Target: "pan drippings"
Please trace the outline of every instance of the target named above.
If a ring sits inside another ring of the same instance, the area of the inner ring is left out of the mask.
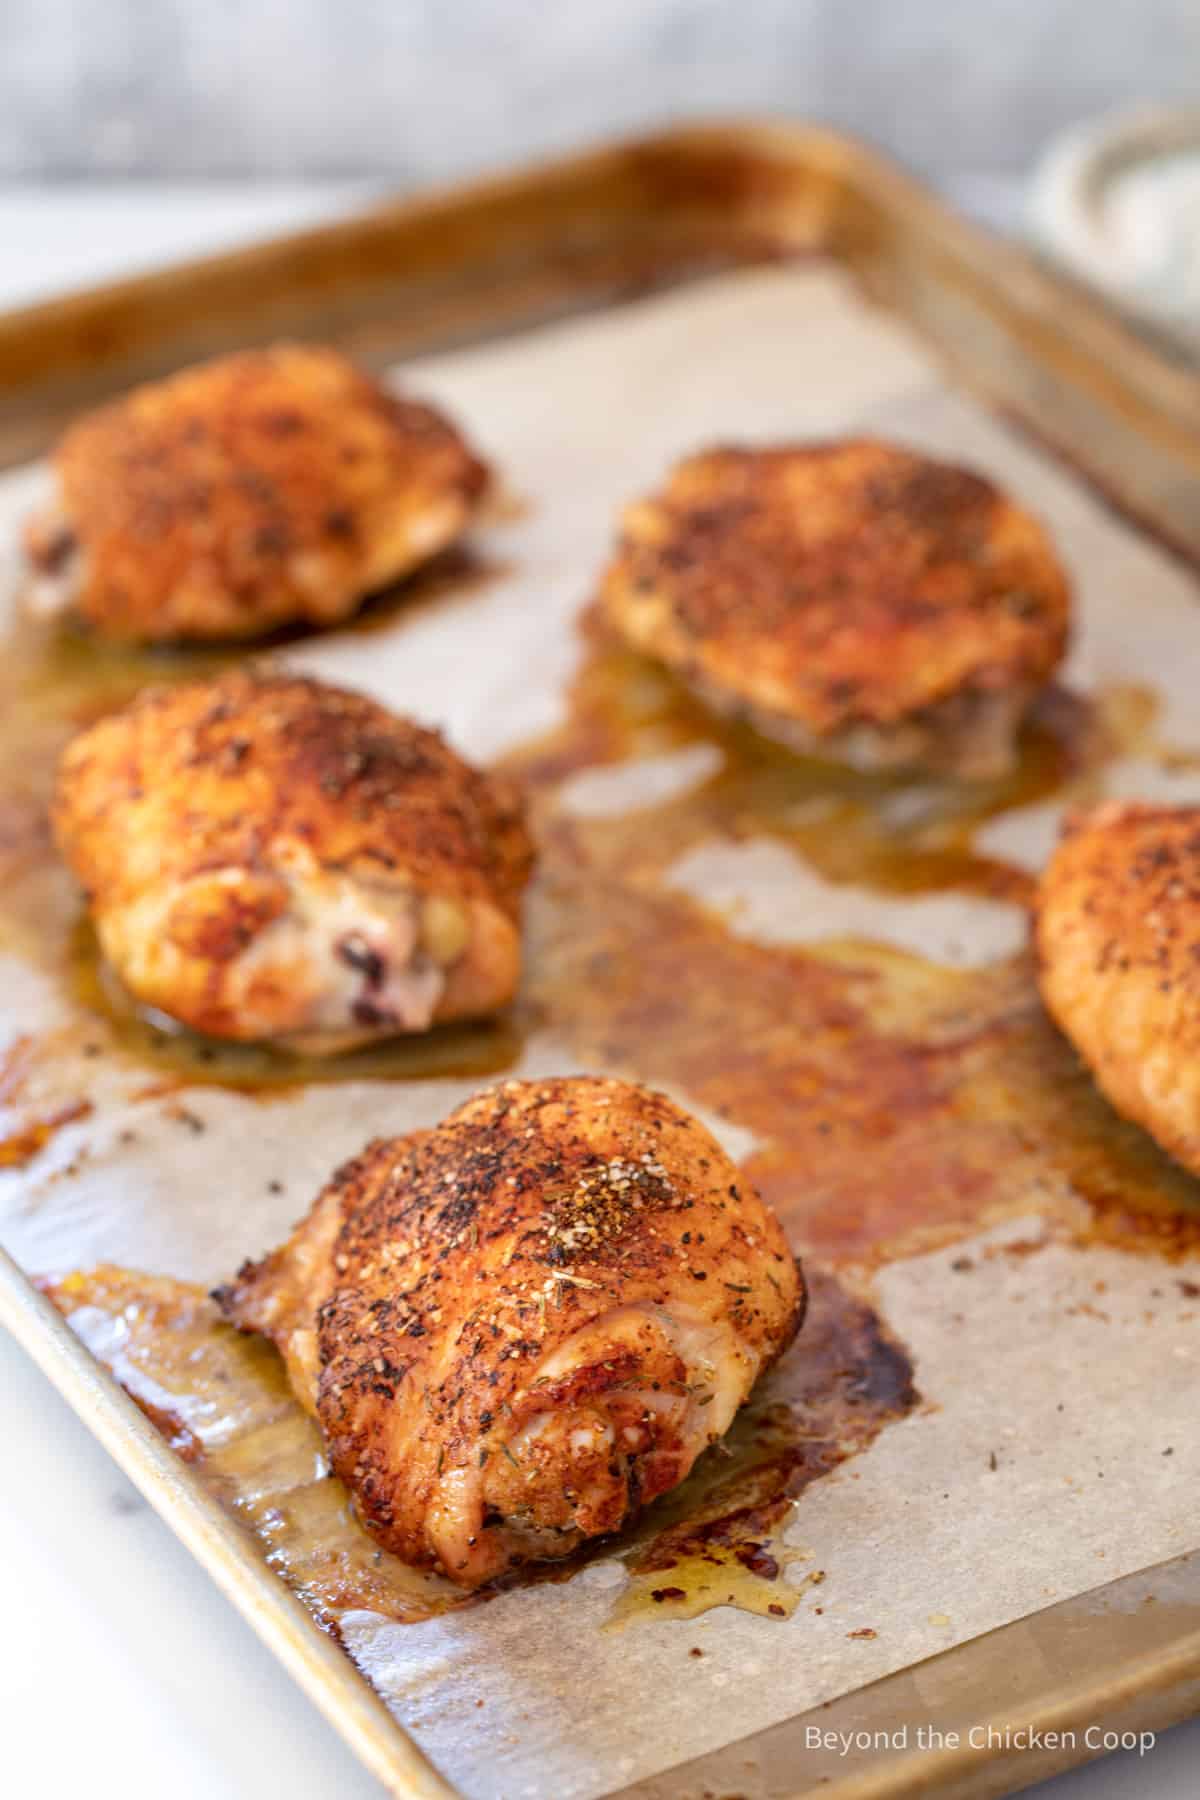
[[[627,1576],[611,1618],[691,1617],[719,1604],[780,1618],[820,1602],[823,1573],[797,1545],[796,1496],[916,1405],[911,1362],[863,1297],[867,1270],[1037,1209],[1060,1236],[1182,1255],[1200,1240],[1196,1185],[1108,1108],[1040,1006],[1027,953],[960,967],[856,936],[805,942],[803,917],[767,934],[689,895],[676,876],[690,854],[709,846],[777,845],[829,883],[894,900],[953,893],[1024,910],[1031,876],[975,847],[981,827],[1015,808],[1096,792],[1106,761],[1145,742],[1154,721],[1151,696],[1125,689],[1091,705],[1057,692],[1042,704],[1013,777],[974,788],[862,776],[793,758],[737,724],[719,723],[664,674],[592,636],[560,730],[504,759],[528,787],[541,859],[527,907],[526,980],[512,1017],[493,1025],[433,1034],[310,1067],[265,1051],[209,1045],[141,1018],[105,978],[43,824],[53,758],[71,726],[120,703],[147,674],[195,673],[198,659],[96,658],[61,639],[51,657],[28,639],[12,664],[12,743],[3,807],[7,943],[61,978],[75,1019],[61,1030],[152,1079],[147,1094],[203,1081],[266,1093],[313,1079],[489,1077],[515,1065],[523,1046],[550,1039],[585,1064],[671,1087],[750,1136],[743,1165],[811,1264],[814,1310],[798,1344],[748,1405],[727,1439],[621,1548]],[[356,1607],[415,1622],[473,1600],[379,1551],[353,1520],[344,1490],[325,1472],[317,1430],[293,1401],[273,1351],[224,1327],[200,1290],[108,1269],[59,1284],[54,1299],[211,1487],[261,1536],[268,1558],[329,1628]],[[675,772],[650,800],[631,803],[618,784],[653,757]],[[522,1579],[563,1580],[612,1546]]]
[[[956,891],[1025,908],[1032,877],[974,850],[979,828],[1015,807],[1095,790],[1106,759],[1143,739],[1154,717],[1148,695],[1121,689],[1094,706],[1058,693],[1043,707],[1013,778],[972,789],[867,778],[789,757],[741,727],[721,727],[660,672],[597,641],[576,682],[566,723],[553,738],[509,760],[532,787],[542,862],[530,900],[525,1002],[528,1030],[549,1030],[579,1057],[647,1081],[668,1082],[754,1137],[744,1168],[786,1223],[795,1249],[838,1265],[910,1255],[1035,1208],[1069,1236],[1182,1254],[1200,1240],[1200,1200],[1195,1183],[1109,1108],[1043,1011],[1026,951],[978,967],[954,967],[858,937],[810,943],[765,942],[673,885],[672,872],[698,846],[777,843],[829,880],[890,897]],[[708,746],[712,771],[660,804],[616,814],[572,803],[581,774],[689,751]],[[804,938],[804,918],[781,921],[796,940]]]
[[[46,1286],[50,1296],[89,1349],[111,1371],[213,1494],[258,1536],[269,1563],[333,1632],[344,1614],[361,1609],[408,1624],[487,1599],[495,1588],[472,1595],[381,1550],[356,1521],[344,1486],[327,1471],[317,1427],[295,1401],[278,1356],[265,1340],[233,1330],[198,1286],[105,1266]],[[706,1454],[683,1485],[648,1511],[624,1553],[629,1578],[614,1604],[614,1624],[645,1613],[688,1617],[719,1604],[777,1617],[790,1615],[820,1581],[820,1571],[808,1568],[797,1584],[786,1572],[804,1558],[782,1542],[795,1499],[809,1483],[868,1445],[888,1421],[902,1416],[916,1404],[911,1365],[868,1306],[827,1275],[814,1281],[802,1352],[787,1355],[765,1380],[722,1444]],[[603,1543],[580,1557],[510,1578],[508,1586],[565,1577],[614,1548]]]

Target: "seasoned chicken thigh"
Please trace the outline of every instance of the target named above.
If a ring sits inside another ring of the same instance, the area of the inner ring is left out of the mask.
[[[1200,1176],[1200,808],[1110,803],[1071,821],[1041,880],[1035,921],[1040,988],[1049,1012],[1076,1046],[1114,1108],[1146,1129],[1173,1158]]]
[[[394,1553],[473,1588],[524,1562],[562,1557],[589,1537],[617,1530],[648,1502],[682,1480],[701,1451],[724,1433],[759,1373],[788,1346],[803,1316],[804,1286],[778,1223],[703,1127],[663,1095],[618,1080],[584,1077],[504,1084],[473,1098],[432,1131],[374,1143],[338,1172],[285,1246],[240,1273],[216,1298],[236,1325],[268,1334],[284,1353],[297,1393],[322,1426],[334,1470],[348,1485],[365,1528]]]
[[[349,616],[366,596],[402,576],[460,536],[486,486],[487,470],[451,424],[432,408],[386,391],[331,348],[287,344],[210,361],[138,390],[80,419],[64,436],[54,458],[56,495],[26,526],[26,548],[34,573],[28,601],[35,612],[74,611],[95,630],[110,638],[149,641],[253,638],[295,621],[327,626]]]
[[[1001,774],[1012,760],[1016,728],[1065,653],[1070,602],[1066,579],[1042,527],[981,477],[883,442],[853,441],[760,449],[716,448],[679,463],[661,494],[627,509],[616,557],[603,578],[601,601],[609,621],[635,648],[664,662],[719,710],[740,715],[792,748],[865,768],[922,765],[972,778]]]
[[[131,706],[91,727],[68,746],[60,766],[53,824],[61,851],[86,890],[102,950],[136,999],[203,1033],[233,1040],[268,1040],[299,1050],[328,1054],[366,1040],[492,1012],[512,998],[520,969],[520,896],[532,862],[517,796],[503,783],[469,767],[434,733],[397,717],[363,696],[286,674],[236,672],[209,681],[144,692]]]

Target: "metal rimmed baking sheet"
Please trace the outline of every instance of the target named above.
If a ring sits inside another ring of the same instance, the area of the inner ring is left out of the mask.
[[[31,446],[60,409],[145,367],[288,325],[373,346],[380,360],[448,336],[486,341],[423,358],[413,377],[471,421],[529,507],[487,534],[499,578],[366,639],[339,634],[295,648],[293,661],[439,719],[468,751],[485,757],[554,722],[578,649],[573,623],[621,500],[654,478],[673,454],[713,435],[811,435],[867,426],[983,465],[1049,517],[1084,588],[1085,625],[1072,674],[1082,686],[1133,678],[1156,687],[1164,733],[1186,744],[1192,684],[1180,645],[1200,643],[1191,574],[1066,470],[954,386],[945,364],[1010,409],[1034,408],[1036,424],[1172,538],[1193,530],[1197,451],[1186,425],[1186,381],[1010,252],[992,251],[852,145],[783,130],[684,136],[466,198],[311,235],[295,247],[165,277],[27,317],[30,374],[16,370],[17,325],[0,325],[0,375],[12,449]],[[1192,1549],[1186,1383],[1156,1380],[1162,1357],[1192,1345],[1184,1296],[1155,1331],[1144,1322],[1162,1271],[1116,1251],[1049,1250],[1025,1301],[999,1253],[965,1339],[950,1317],[948,1251],[894,1265],[880,1280],[882,1311],[914,1350],[923,1391],[936,1408],[902,1424],[807,1499],[797,1533],[829,1549],[834,1620],[791,1642],[770,1622],[719,1612],[698,1625],[605,1636],[611,1565],[397,1637],[368,1626],[354,1646],[418,1745],[469,1794],[600,1794],[626,1785],[707,1781],[704,1765],[662,1776],[828,1701],[924,1665],[925,1705],[957,1653],[1044,1606]],[[64,1130],[24,1177],[10,1177],[3,1238],[31,1270],[109,1258],[210,1281],[285,1227],[335,1161],[372,1132],[435,1118],[458,1099],[462,1083],[327,1087],[257,1110],[248,1133],[244,1100],[207,1092],[194,1102],[208,1129],[199,1137],[93,1072],[94,1117]],[[177,1526],[198,1503],[187,1473],[154,1460],[149,1429],[114,1400],[18,1277],[6,1271],[0,1294],[10,1322]],[[1082,1422],[1022,1490],[963,1495],[951,1530],[904,1502],[936,1481],[977,1426],[1002,1434],[1019,1415],[1037,1446],[1054,1436],[1028,1357],[1054,1346],[1054,1392]],[[1157,1718],[1187,1707],[1195,1612],[1179,1598],[1175,1629],[1099,1666],[1069,1704],[1104,1712],[1140,1697]],[[328,1646],[290,1662],[399,1792],[439,1791],[411,1750]],[[235,1552],[211,1520],[188,1539],[276,1644],[285,1641],[275,1578]],[[905,919],[906,947],[945,959],[952,942],[991,957],[1021,923],[965,911]],[[1106,1434],[1092,1436],[1098,1362],[1085,1301],[1102,1279],[1119,1332]],[[1080,1463],[1104,1450],[1107,1487],[1052,1521],[1045,1514],[1068,1457]],[[52,1023],[55,994],[33,971],[12,971],[8,993],[19,1026]],[[1005,856],[1036,863],[1050,822],[1047,813],[1003,822]],[[763,1793],[802,1793],[819,1771],[789,1757],[755,1776]],[[752,900],[770,881],[737,857],[721,865],[722,899]],[[1176,1453],[1146,1473],[1140,1395]],[[869,1777],[913,1792],[931,1773],[896,1760]],[[6,532],[40,478],[20,472],[3,492]],[[901,924],[867,896],[857,929],[886,937]],[[529,1073],[563,1067],[562,1048],[536,1040],[524,1052]],[[710,1652],[686,1685],[677,1653],[699,1633]],[[256,267],[264,276],[261,311],[251,316],[235,290]],[[118,1143],[127,1105],[140,1109],[137,1151]],[[953,1776],[995,1784],[986,1758]],[[771,874],[786,911],[794,869]],[[779,252],[820,251],[822,259],[779,261]],[[989,1558],[987,1536],[1021,1553]],[[1189,1592],[1190,1563],[1169,1578]],[[669,288],[638,299],[630,284]]]

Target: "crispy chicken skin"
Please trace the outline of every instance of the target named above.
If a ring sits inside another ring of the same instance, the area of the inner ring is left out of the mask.
[[[355,693],[283,673],[236,672],[175,688],[151,689],[71,742],[60,764],[54,812],[56,841],[87,893],[102,951],[136,999],[199,1031],[227,1039],[272,1041],[299,1050],[329,1054],[363,1041],[491,1012],[511,999],[520,971],[520,896],[531,865],[531,848],[515,792],[463,762],[440,738]]]
[[[298,1395],[322,1426],[335,1472],[347,1483],[365,1528],[388,1550],[473,1588],[523,1563],[562,1557],[590,1537],[618,1530],[644,1505],[682,1480],[701,1451],[724,1433],[759,1373],[789,1345],[802,1319],[805,1287],[778,1223],[703,1126],[662,1094],[614,1079],[579,1077],[504,1084],[475,1096],[432,1131],[373,1143],[337,1173],[287,1243],[259,1263],[248,1263],[217,1298],[236,1325],[268,1335],[283,1352]]]
[[[824,444],[708,450],[678,464],[661,494],[627,509],[617,552],[601,583],[601,607],[614,628],[636,648],[664,662],[718,709],[746,716],[758,729],[797,750],[868,768],[921,765],[972,778],[991,777],[1010,765],[1019,722],[1064,655],[1069,623],[1069,585],[1039,524],[977,475],[882,442],[853,440]]]
[[[327,626],[351,615],[367,595],[402,576],[460,536],[487,483],[487,470],[451,424],[432,408],[388,392],[331,348],[285,344],[214,360],[142,388],[83,417],[63,436],[55,455],[56,495],[27,525],[24,544],[34,573],[28,604],[42,614],[70,609],[107,638],[139,641],[245,639],[296,621]]]
[[[1105,1095],[1118,1112],[1142,1126],[1178,1162],[1200,1177],[1200,809],[1112,802],[1071,820],[1040,882],[1035,929],[1041,992],[1049,1012],[1088,1064]]]

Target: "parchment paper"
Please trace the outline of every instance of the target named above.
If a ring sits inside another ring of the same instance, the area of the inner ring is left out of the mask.
[[[346,1642],[402,1721],[467,1795],[584,1800],[724,1744],[1042,1606],[1196,1545],[1200,1448],[1195,1431],[1200,1308],[1164,1264],[1111,1251],[1047,1247],[1035,1259],[985,1254],[989,1246],[1038,1231],[1032,1215],[979,1241],[890,1266],[878,1279],[878,1307],[912,1352],[927,1405],[803,1495],[789,1534],[827,1571],[820,1616],[805,1604],[787,1624],[722,1609],[691,1623],[652,1620],[613,1634],[600,1630],[623,1574],[615,1561],[417,1627],[351,1619]],[[734,276],[410,370],[411,380],[459,414],[530,506],[484,536],[506,573],[375,633],[307,640],[289,659],[441,725],[465,752],[485,758],[557,721],[563,684],[580,654],[572,622],[607,548],[617,507],[660,478],[673,457],[711,439],[801,437],[868,427],[989,470],[1049,522],[1077,579],[1080,621],[1068,675],[1075,685],[1146,682],[1159,691],[1163,736],[1199,747],[1200,610],[1192,579],[1044,456],[944,385],[934,360],[827,268],[809,267]],[[214,1088],[189,1092],[186,1107],[209,1127],[197,1134],[167,1101],[131,1101],[129,1076],[99,1069],[88,1078],[96,1115],[62,1132],[31,1167],[0,1184],[0,1232],[23,1264],[38,1271],[107,1259],[210,1282],[283,1234],[336,1162],[370,1136],[435,1121],[476,1082],[320,1086],[266,1105]],[[753,841],[695,852],[674,874],[680,884],[741,905],[739,931],[819,936],[823,920],[952,962],[1005,955],[1022,938],[1022,915],[1003,904],[940,896],[893,902],[867,891],[830,889],[789,850]],[[0,964],[0,992],[15,1029],[52,1024],[62,1003],[50,982],[17,961]],[[1036,868],[1053,838],[1054,808],[1036,806],[987,827],[984,848]],[[1112,791],[1198,797],[1200,778],[1149,763],[1110,770]],[[625,769],[578,778],[573,803],[585,810],[623,805],[631,777]],[[634,776],[658,792],[704,777],[704,757],[692,749]],[[41,477],[27,471],[0,486],[3,543]],[[520,1073],[570,1067],[550,1042],[532,1042]],[[970,1277],[950,1266],[969,1251]]]

